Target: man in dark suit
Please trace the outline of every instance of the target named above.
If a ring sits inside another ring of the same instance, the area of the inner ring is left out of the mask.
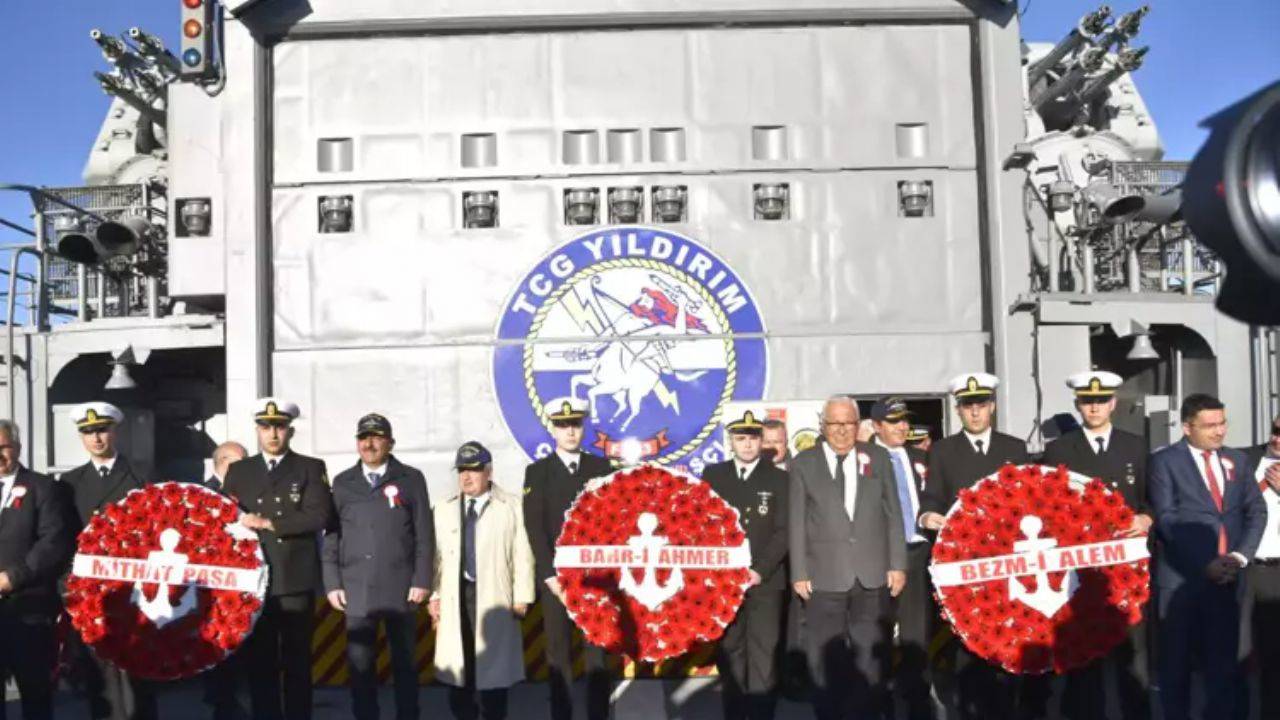
[[[794,591],[804,601],[810,668],[814,680],[814,713],[819,720],[847,717],[846,702],[852,700],[856,718],[880,712],[882,667],[887,641],[883,629],[890,599],[901,592],[906,580],[907,559],[901,509],[889,455],[883,448],[855,441],[859,418],[857,406],[850,397],[833,397],[825,403],[822,415],[824,443],[799,453],[791,463],[788,504],[789,558]]]
[[[1272,419],[1269,441],[1245,450],[1250,476],[1257,481],[1267,508],[1267,522],[1263,538],[1247,571],[1248,581],[1250,623],[1254,653],[1259,671],[1260,718],[1280,717],[1280,643],[1276,642],[1280,635],[1280,415]]]
[[[577,631],[564,606],[564,596],[553,566],[554,549],[568,509],[589,480],[609,474],[614,470],[607,459],[582,451],[583,421],[587,413],[586,403],[576,398],[561,398],[546,404],[545,416],[556,445],[555,451],[528,466],[525,473],[523,508],[527,535],[535,558],[535,575],[542,611],[551,696],[551,717],[555,720],[572,720],[572,683],[571,640]],[[609,715],[609,702],[612,682],[602,648],[583,642],[583,649],[588,687],[587,720],[605,720]]]
[[[128,460],[116,451],[116,425],[124,419],[123,412],[110,403],[92,402],[77,406],[72,412],[82,443],[90,458],[88,462],[63,474],[59,479],[70,491],[76,519],[74,531],[79,533],[99,510],[124,498],[130,491],[143,488],[148,483],[135,473]],[[73,650],[76,668],[83,676],[90,717],[117,720],[148,720],[158,717],[154,684],[131,677],[114,664],[98,659],[77,637]]]
[[[1123,535],[1132,537],[1146,535],[1152,526],[1146,495],[1146,461],[1148,452],[1143,438],[1113,427],[1111,418],[1116,406],[1116,391],[1124,381],[1118,374],[1104,371],[1089,371],[1073,374],[1065,381],[1075,394],[1075,404],[1083,425],[1047,444],[1042,463],[1051,466],[1065,465],[1071,471],[1100,480],[1123,497],[1127,505],[1135,511],[1133,524]],[[1068,675],[1063,700],[1064,715],[1075,720],[1106,719],[1106,674],[1109,670],[1116,680],[1121,718],[1149,717],[1149,678],[1146,621],[1131,627],[1127,638],[1106,658]]]
[[[702,477],[720,497],[737,510],[751,549],[751,585],[735,619],[726,629],[718,647],[717,667],[723,684],[722,697],[725,720],[766,720],[773,717],[776,705],[776,664],[784,598],[787,588],[785,562],[788,550],[787,519],[788,476],[761,456],[763,425],[749,409],[743,417],[725,424],[734,459],[706,467]]]
[[[419,470],[401,463],[391,453],[395,443],[390,422],[380,414],[368,414],[358,421],[356,439],[360,461],[334,478],[332,491],[339,525],[325,534],[323,550],[323,575],[328,601],[335,609],[346,614],[348,660],[352,681],[353,711],[357,720],[375,720],[379,717],[377,697],[376,638],[379,622],[383,623],[390,648],[398,720],[415,720],[419,717],[417,671],[414,655],[417,609],[428,597],[433,573],[434,527],[425,478]]]
[[[233,655],[204,673],[204,702],[211,706],[213,720],[229,720],[240,717],[243,711],[236,698],[236,690],[241,670],[238,665],[238,655]],[[220,444],[215,448],[211,458],[211,475],[202,483],[206,488],[223,494],[227,472],[231,464],[247,457],[247,450],[237,442],[229,441]]]
[[[13,677],[20,693],[23,720],[52,720],[52,679],[56,658],[54,623],[61,606],[57,586],[58,579],[67,569],[75,549],[74,519],[63,488],[50,478],[20,466],[21,444],[18,426],[10,420],[0,420],[0,634],[4,639],[0,646],[0,687]],[[6,718],[5,703],[0,702],[0,720]]]
[[[268,593],[261,616],[241,652],[249,678],[252,713],[255,720],[307,720],[312,712],[311,645],[315,589],[320,581],[319,534],[331,524],[332,502],[324,462],[291,451],[292,423],[299,415],[297,404],[272,398],[258,400],[254,417],[261,453],[231,465],[226,479],[225,490],[244,510],[240,520],[245,527],[258,531],[270,573]]]
[[[935,532],[944,525],[944,516],[956,501],[960,492],[997,471],[1007,463],[1024,464],[1029,461],[1025,443],[1017,438],[994,430],[995,393],[1000,381],[989,373],[977,372],[955,376],[949,385],[962,425],[961,432],[938,441],[930,447],[925,488],[921,500],[920,527]],[[1024,678],[1007,673],[971,654],[957,642],[944,650],[946,664],[953,668],[958,709],[962,718],[989,718],[1036,717],[1042,713],[1048,696],[1047,680],[1041,676]],[[950,694],[952,677],[936,679]]]
[[[894,690],[901,695],[908,720],[927,720],[935,716],[929,695],[928,650],[934,631],[933,618],[938,614],[932,596],[928,569],[931,553],[930,541],[916,522],[920,505],[919,499],[927,476],[927,454],[907,444],[911,413],[901,397],[886,397],[875,403],[870,411],[876,434],[874,442],[889,454],[902,515],[901,521],[907,543],[907,577],[903,592],[892,602],[893,618],[897,625],[898,666],[894,675]]]
[[[1164,720],[1185,720],[1190,717],[1192,658],[1197,658],[1204,674],[1205,718],[1244,718],[1248,708],[1239,676],[1237,655],[1244,586],[1240,573],[1257,550],[1266,522],[1266,506],[1257,484],[1248,473],[1248,461],[1241,451],[1223,447],[1227,425],[1225,407],[1217,398],[1195,393],[1183,400],[1181,412],[1183,439],[1154,453],[1149,460],[1147,492],[1154,515],[1158,549],[1156,556],[1156,586],[1160,620],[1159,675]]]

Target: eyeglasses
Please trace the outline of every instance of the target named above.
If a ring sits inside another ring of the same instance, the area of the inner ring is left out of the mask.
[[[856,422],[841,422],[827,421],[823,420],[822,424],[827,427],[834,428],[854,428],[860,423]]]

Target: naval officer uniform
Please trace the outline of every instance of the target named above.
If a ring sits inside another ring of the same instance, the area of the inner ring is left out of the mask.
[[[255,720],[309,720],[312,711],[311,641],[313,628],[315,592],[321,581],[320,534],[329,526],[332,516],[332,500],[324,461],[294,452],[289,448],[293,421],[300,415],[297,404],[274,398],[259,399],[254,419],[259,428],[259,440],[262,444],[264,428],[284,429],[284,443],[274,454],[265,451],[230,465],[224,489],[242,508],[270,525],[256,528],[269,569],[269,585],[263,611],[242,651],[249,676],[251,703]]]
[[[777,657],[787,583],[786,559],[788,551],[787,514],[788,475],[760,456],[758,439],[755,456],[745,457],[734,448],[735,459],[708,466],[702,477],[717,494],[737,511],[752,551],[751,569],[760,581],[748,589],[735,619],[726,629],[717,649],[717,666],[723,684],[722,697],[725,720],[767,720],[773,717],[776,705]],[[725,425],[728,435],[761,438],[763,425],[749,409],[742,417]]]
[[[1101,481],[1124,498],[1126,503],[1135,513],[1150,516],[1146,492],[1146,461],[1149,453],[1142,437],[1113,427],[1108,417],[1105,427],[1095,428],[1080,427],[1064,434],[1047,445],[1042,461],[1044,465],[1054,466],[1063,465],[1072,471]],[[1106,674],[1113,674],[1119,694],[1120,718],[1147,717],[1149,713],[1149,679],[1146,619],[1130,629],[1127,637],[1109,656],[1067,676],[1063,702],[1064,715],[1075,720],[1106,719]],[[1117,390],[1124,381],[1118,374],[1104,371],[1089,371],[1071,375],[1066,382],[1075,394],[1077,407],[1089,404],[1113,404]]]

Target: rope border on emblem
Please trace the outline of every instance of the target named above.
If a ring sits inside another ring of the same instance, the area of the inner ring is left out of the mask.
[[[701,284],[684,271],[667,264],[645,258],[626,258],[605,261],[592,265],[569,278],[552,292],[539,308],[535,315],[526,338],[531,335],[536,335],[551,308],[558,304],[560,297],[578,281],[589,278],[606,270],[630,267],[659,271],[675,276],[687,285],[693,286],[712,309],[721,327],[727,331],[731,329],[727,316],[714,296]],[[709,423],[691,440],[674,452],[668,453],[656,459],[659,464],[668,464],[692,451],[701,445],[720,422],[720,416],[725,403],[731,400],[736,383],[736,352],[733,339],[728,337],[724,339],[727,353],[726,378],[723,391]],[[533,374],[533,350],[536,343],[525,340],[522,365],[526,388],[531,404],[540,423],[549,431],[550,427],[544,416],[544,408],[536,391]]]

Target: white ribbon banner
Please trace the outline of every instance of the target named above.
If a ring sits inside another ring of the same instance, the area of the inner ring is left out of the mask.
[[[217,590],[228,590],[257,593],[262,591],[266,568],[251,569],[193,564],[182,562],[161,562],[138,559],[77,554],[73,561],[72,574],[83,578],[140,583],[160,583],[169,585],[202,587]]]
[[[930,570],[935,587],[947,587],[999,580],[1022,576],[1108,566],[1135,562],[1150,557],[1145,536],[1103,542],[1004,555],[971,560],[932,564]]]
[[[619,545],[557,546],[553,563],[556,568],[616,569],[621,567],[640,568],[723,569],[750,568],[751,558],[749,544],[732,547],[692,546],[664,546],[657,549]]]

